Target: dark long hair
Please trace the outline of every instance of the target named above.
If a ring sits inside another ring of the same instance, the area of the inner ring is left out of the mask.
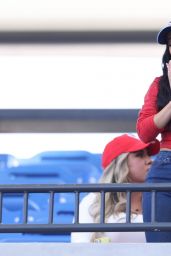
[[[167,68],[166,63],[168,63],[171,58],[171,53],[170,55],[168,44],[162,58],[162,68],[163,74],[159,82],[159,89],[157,99],[157,103],[158,111],[159,111],[164,108],[171,99],[171,89],[169,84]]]

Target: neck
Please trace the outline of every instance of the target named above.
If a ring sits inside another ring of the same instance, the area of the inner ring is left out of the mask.
[[[138,214],[142,213],[142,193],[140,192],[133,192],[131,195],[131,211],[132,213],[136,213]]]

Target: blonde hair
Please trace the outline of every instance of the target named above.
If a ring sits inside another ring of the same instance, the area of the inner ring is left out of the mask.
[[[112,161],[110,165],[108,165],[99,181],[99,183],[129,183],[128,172],[129,174],[129,169],[127,163],[127,159],[128,153],[124,153],[122,154]],[[109,192],[105,194],[105,223],[111,215],[119,214],[121,212],[125,212],[126,208],[126,193],[124,192]],[[94,201],[91,205],[89,209],[89,213],[93,218],[93,222],[95,223],[99,223],[100,221],[100,206],[101,198],[100,193],[97,193]],[[103,232],[94,232],[91,237],[91,241],[92,243],[95,239],[100,237],[103,236]]]

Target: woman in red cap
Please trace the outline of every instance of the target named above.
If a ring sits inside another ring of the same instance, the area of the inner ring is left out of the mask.
[[[153,143],[144,143],[135,137],[125,134],[115,138],[107,144],[102,155],[102,164],[104,171],[99,183],[139,183],[144,182],[147,172],[152,162],[150,156],[159,153],[159,143],[156,139]],[[94,242],[98,241],[123,242],[145,242],[145,237],[144,232],[119,232],[93,233],[89,232],[83,233],[71,233],[71,242]],[[122,223],[126,221],[126,193],[108,192],[105,197],[105,223]],[[79,223],[98,223],[100,220],[100,197],[99,193],[89,193],[81,202],[79,208]],[[141,201],[141,192],[135,192],[131,194],[131,222],[142,222]]]
[[[147,177],[146,182],[151,183],[158,182],[171,182],[171,21],[167,26],[161,29],[157,36],[157,41],[158,43],[166,46],[165,51],[162,58],[162,74],[160,77],[156,77],[149,88],[145,96],[144,100],[144,104],[140,110],[137,122],[137,132],[142,141],[149,142],[155,139],[159,134],[161,135],[160,148],[160,152],[156,158],[149,172]],[[155,214],[156,212],[156,221],[163,222],[171,222],[171,192],[168,191],[168,193],[164,192],[157,192]],[[146,232],[147,242],[171,242],[171,232]],[[144,222],[151,222],[151,193],[147,192],[143,194],[143,212]]]

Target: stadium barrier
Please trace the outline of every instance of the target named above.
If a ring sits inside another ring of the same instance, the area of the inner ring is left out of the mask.
[[[63,185],[60,184],[56,185],[37,184],[29,185],[0,185],[0,233],[28,233],[33,234],[37,233],[44,234],[52,234],[70,232],[96,232],[103,231],[101,232],[128,231],[147,231],[145,230],[154,231],[171,231],[171,223],[165,222],[157,222],[155,218],[155,203],[156,193],[162,191],[171,191],[171,183],[159,183],[153,184],[149,184],[83,184],[71,185],[67,184]],[[127,196],[126,213],[126,223],[105,223],[104,219],[105,203],[105,192],[126,192]],[[87,193],[90,192],[99,192],[101,195],[101,200],[100,223],[91,223],[89,224],[79,223],[79,211],[80,193]],[[130,219],[131,211],[130,203],[131,201],[131,192],[144,192],[146,191],[151,192],[151,198],[152,202],[151,207],[151,222],[145,223],[131,223]],[[49,193],[49,203],[48,216],[47,223],[28,223],[28,199],[30,193]],[[67,224],[69,223],[64,224],[60,223],[54,223],[54,212],[55,194],[58,193],[74,193],[75,197],[74,222]],[[18,195],[18,193],[23,194],[23,213],[21,223],[13,223],[11,224],[2,222],[3,212],[3,196],[5,193]]]

